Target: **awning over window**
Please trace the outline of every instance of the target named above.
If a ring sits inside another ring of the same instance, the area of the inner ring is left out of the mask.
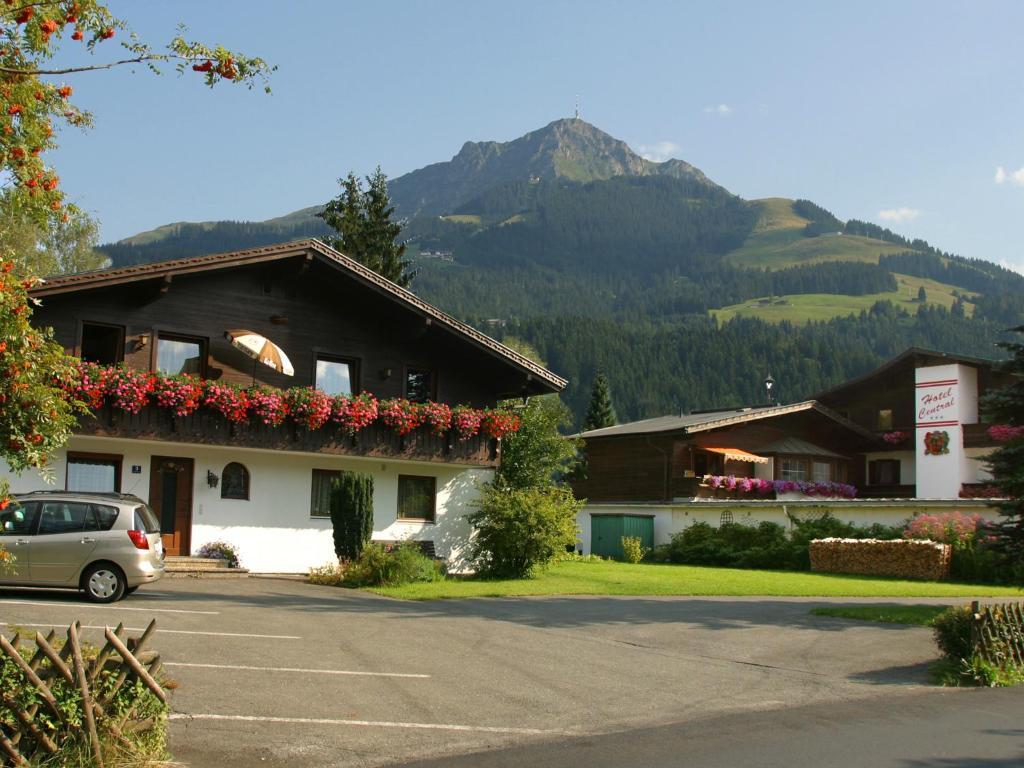
[[[702,447],[704,450],[720,454],[724,456],[726,460],[760,463],[768,463],[769,459],[766,457],[759,456],[737,448],[715,447]]]

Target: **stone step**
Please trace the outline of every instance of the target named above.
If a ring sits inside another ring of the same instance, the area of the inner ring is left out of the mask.
[[[242,568],[229,568],[226,560],[215,558],[205,558],[181,556],[166,556],[165,561],[165,576],[203,577],[208,578],[229,578],[247,576],[249,570]]]
[[[184,556],[166,556],[164,561],[166,566],[179,566],[191,568],[227,568],[227,560],[215,558],[204,558]]]
[[[165,571],[165,578],[187,578],[220,579],[247,578],[250,575],[248,570],[243,568],[198,568],[190,569],[179,566],[175,568],[167,568]]]

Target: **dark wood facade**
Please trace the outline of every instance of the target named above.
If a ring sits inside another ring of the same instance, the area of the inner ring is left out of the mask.
[[[270,248],[55,279],[33,291],[42,301],[33,318],[38,325],[53,327],[56,340],[71,354],[82,357],[84,327],[93,339],[96,327],[110,329],[103,346],[117,361],[144,372],[158,370],[157,352],[160,338],[196,342],[203,349],[197,371],[202,377],[246,386],[254,382],[278,388],[315,385],[317,358],[348,362],[353,392],[369,392],[381,399],[405,396],[409,371],[429,372],[431,399],[451,405],[493,406],[500,399],[558,391],[564,383],[553,375],[312,240]],[[139,415],[99,413],[97,419],[84,419],[80,431],[86,434],[209,443],[373,456],[392,456],[462,463],[493,463],[497,454],[485,438],[450,443],[426,435],[423,428],[402,440],[372,426],[354,440],[326,427],[321,434],[297,434],[292,425],[274,429],[230,427],[222,417],[202,412],[177,420],[148,407]],[[285,351],[295,369],[294,376],[286,376],[254,361],[229,343],[225,331],[244,328],[266,336]]]
[[[592,502],[652,502],[698,496],[699,478],[706,474],[753,476],[753,464],[726,460],[721,454],[707,451],[708,447],[735,448],[774,459],[774,479],[778,479],[781,458],[829,463],[834,474],[831,479],[860,487],[864,482],[864,454],[878,446],[871,439],[816,410],[810,409],[769,418],[757,419],[712,430],[679,430],[654,433],[585,438],[586,474],[572,483],[577,496]],[[765,452],[762,448],[794,436],[839,456],[790,453]]]

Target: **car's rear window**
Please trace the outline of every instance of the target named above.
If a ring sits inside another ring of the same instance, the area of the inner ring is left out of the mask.
[[[118,516],[119,511],[116,507],[112,506],[96,504],[91,505],[95,520],[96,530],[101,531],[107,531],[111,530]],[[92,530],[87,520],[86,530]]]
[[[144,530],[147,534],[161,533],[160,524],[154,513],[146,505],[141,505],[135,508],[135,530]]]

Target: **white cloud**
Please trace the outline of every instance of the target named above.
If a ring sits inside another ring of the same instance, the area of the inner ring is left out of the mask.
[[[645,159],[656,162],[662,162],[674,156],[681,148],[679,145],[671,141],[660,141],[650,144],[643,144],[638,146],[639,154]]]
[[[1014,171],[1008,171],[1002,166],[998,166],[995,172],[994,181],[998,186],[1008,181],[1013,184],[1019,186],[1024,186],[1024,166]]]
[[[723,117],[729,116],[733,112],[733,108],[724,103],[713,106],[707,106],[702,110],[706,113],[716,114]]]
[[[885,209],[878,212],[878,218],[884,221],[894,223],[900,223],[912,220],[918,218],[921,214],[920,210],[907,207],[898,207],[900,208]]]

